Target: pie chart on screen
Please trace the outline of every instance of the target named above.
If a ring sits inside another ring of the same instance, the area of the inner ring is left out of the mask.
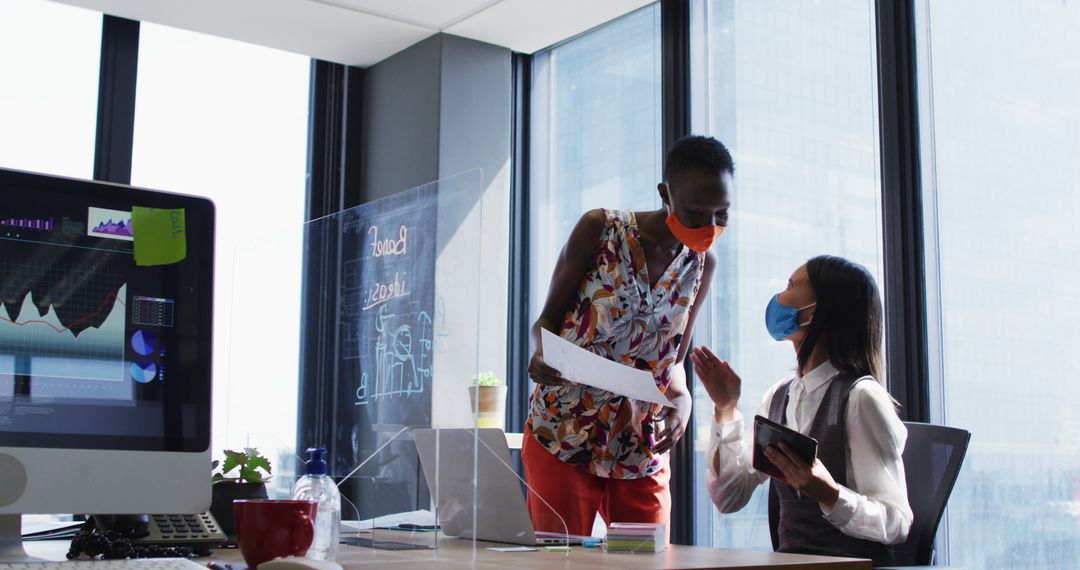
[[[140,383],[148,383],[155,379],[157,375],[157,367],[155,363],[147,360],[139,360],[131,364],[130,371],[131,376],[134,381]]]
[[[144,356],[148,356],[152,354],[157,350],[158,344],[158,340],[154,334],[148,331],[138,330],[131,336],[131,345],[134,351],[139,354]]]

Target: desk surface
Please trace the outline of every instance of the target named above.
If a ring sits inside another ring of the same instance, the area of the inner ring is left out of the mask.
[[[780,568],[788,570],[871,569],[871,561],[853,559],[683,546],[670,546],[665,552],[656,554],[610,553],[578,546],[572,547],[571,553],[549,552],[540,547],[536,552],[508,553],[489,551],[488,546],[509,546],[477,541],[474,564],[472,542],[439,535],[437,550],[418,550],[392,551],[341,545],[338,555],[338,562],[347,569],[372,565],[391,565],[395,569],[418,569],[443,568],[449,565],[470,566],[480,568],[503,568],[512,567],[517,570],[562,568],[623,569],[679,568],[692,569],[741,569]],[[377,531],[376,540],[413,543],[431,545],[435,539],[433,533],[412,533],[396,531]],[[214,558],[226,561],[242,561],[239,550],[216,551]],[[373,536],[363,532],[360,536]]]
[[[608,553],[602,551],[575,546],[569,554],[545,551],[541,548],[534,552],[508,553],[489,551],[486,547],[507,545],[483,542],[477,542],[474,561],[471,541],[439,536],[437,550],[419,550],[391,551],[343,545],[339,549],[338,562],[347,569],[375,566],[390,566],[395,570],[444,568],[450,566],[485,568],[503,568],[512,567],[516,570],[567,568],[610,569],[628,570],[662,568],[707,569],[743,569],[778,568],[789,570],[871,569],[871,561],[853,559],[672,545],[665,552],[656,554]],[[66,540],[23,543],[31,555],[62,561],[68,544]],[[377,540],[431,545],[434,539],[434,534],[387,531],[377,531]],[[242,562],[242,554],[234,548],[215,551],[211,559],[227,562]],[[195,559],[202,564],[208,559]],[[372,536],[365,532],[360,536]]]

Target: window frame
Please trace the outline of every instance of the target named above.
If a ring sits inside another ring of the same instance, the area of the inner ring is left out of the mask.
[[[94,167],[93,179],[129,185],[131,179],[140,30],[140,22],[105,14],[103,17]]]
[[[915,12],[915,0],[875,0],[882,203],[885,289],[886,352],[890,355],[887,364],[887,384],[893,396],[900,404],[900,417],[906,421],[929,422],[929,352],[924,238],[923,197],[920,150]]]

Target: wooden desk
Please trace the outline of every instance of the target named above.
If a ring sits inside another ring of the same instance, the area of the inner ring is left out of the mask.
[[[871,569],[871,562],[867,560],[684,546],[670,546],[665,552],[656,554],[608,553],[575,545],[570,553],[549,552],[540,547],[536,552],[508,553],[489,551],[488,546],[511,546],[477,541],[474,564],[472,545],[470,541],[439,535],[438,539],[438,549],[395,551],[340,545],[337,561],[346,569],[385,566],[395,569],[431,569],[452,566],[492,569],[512,567],[516,570],[570,568],[634,570],[661,568],[706,569],[743,569],[780,568],[787,570]],[[435,539],[432,533],[412,533],[396,531],[377,531],[377,540],[431,545]],[[243,561],[239,550],[220,550],[211,558],[229,562]],[[360,536],[373,536],[367,532]]]
[[[534,552],[504,553],[485,550],[490,546],[509,546],[479,541],[476,546],[476,560],[474,564],[471,541],[439,536],[437,550],[391,551],[340,545],[338,561],[346,570],[385,566],[397,570],[472,567],[485,569],[512,568],[516,570],[574,568],[632,570],[661,568],[684,569],[744,569],[778,568],[786,570],[872,569],[871,561],[865,560],[671,545],[664,553],[651,554],[611,553],[575,546],[569,554],[544,551],[542,547]],[[26,550],[32,555],[55,561],[64,560],[69,541],[25,542]],[[434,534],[387,531],[378,531],[377,540],[426,544],[433,544]],[[215,552],[211,559],[227,562],[243,562],[242,555],[238,549],[223,549]],[[196,562],[204,565],[208,560],[200,557]]]

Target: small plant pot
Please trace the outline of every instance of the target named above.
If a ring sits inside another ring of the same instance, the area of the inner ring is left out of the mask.
[[[497,428],[505,430],[505,414],[506,386],[501,384],[496,386],[472,386],[468,387],[472,412],[477,419],[476,423],[478,428]],[[477,418],[477,408],[479,404],[479,409]]]
[[[212,502],[210,510],[212,515],[217,522],[223,533],[229,537],[230,542],[236,542],[236,532],[233,507],[233,501],[241,499],[268,499],[268,494],[264,483],[251,483],[245,482],[239,483],[226,481],[217,483],[212,486]]]

